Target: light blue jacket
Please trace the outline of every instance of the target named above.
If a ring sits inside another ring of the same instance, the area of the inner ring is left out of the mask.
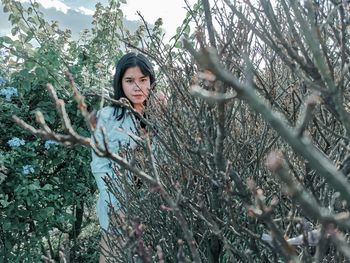
[[[116,108],[109,106],[105,107],[98,111],[97,116],[97,124],[95,132],[96,141],[95,142],[104,149],[103,134],[102,136],[101,128],[104,127],[105,129],[109,150],[114,153],[117,153],[121,146],[125,146],[133,148],[137,145],[136,144],[130,135],[137,135],[136,125],[134,116],[126,109],[124,116],[121,120],[117,120],[116,116],[118,116],[121,111],[121,108]],[[103,157],[99,157],[93,150],[92,153],[91,171],[94,173],[108,173],[113,171],[113,165],[112,161],[107,158]]]
[[[109,150],[114,153],[118,153],[118,150],[123,146],[134,148],[136,145],[135,141],[131,138],[132,134],[137,135],[136,125],[134,116],[126,109],[124,116],[121,120],[117,120],[117,117],[122,109],[109,106],[98,111],[97,116],[97,124],[95,132],[96,141],[95,142],[104,149],[103,135],[100,128],[105,127],[106,139]],[[111,204],[116,211],[121,208],[120,201],[116,199],[114,195],[110,193],[105,182],[106,176],[113,180],[114,186],[123,194],[122,180],[114,174],[114,168],[117,167],[111,160],[105,157],[100,157],[92,150],[92,161],[90,165],[99,190],[99,197],[97,203],[96,210],[99,220],[101,228],[107,231],[109,224],[109,208]]]

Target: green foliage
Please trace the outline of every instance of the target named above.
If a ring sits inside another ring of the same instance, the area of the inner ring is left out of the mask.
[[[118,1],[111,1],[108,7],[97,4],[93,31],[86,31],[79,41],[72,40],[70,30],[62,31],[56,22],[47,22],[40,11],[37,3],[33,3],[26,8],[18,2],[2,0],[4,11],[8,13],[12,28],[11,33],[16,38],[0,37],[0,79],[0,164],[0,261],[21,262],[38,262],[52,240],[58,237],[50,237],[53,230],[67,234],[72,248],[71,258],[79,258],[79,262],[95,262],[97,257],[97,235],[85,236],[85,244],[77,245],[77,238],[87,221],[96,220],[83,208],[92,206],[95,190],[95,184],[90,172],[90,150],[80,146],[68,147],[39,139],[15,125],[11,115],[16,115],[35,127],[35,112],[41,110],[47,123],[53,131],[59,132],[63,130],[53,102],[49,98],[46,88],[47,83],[54,85],[60,98],[64,100],[67,105],[66,109],[76,130],[82,135],[89,137],[89,133],[73,99],[64,73],[68,71],[72,73],[79,89],[84,92],[97,91],[110,86],[110,67],[114,65],[116,57],[120,56],[120,46],[115,34],[122,25],[122,14]],[[92,251],[92,243],[95,251],[89,259],[84,259],[83,249]],[[58,259],[59,241],[53,249],[52,259]],[[90,106],[97,102],[95,99]],[[111,24],[110,19],[116,22]]]

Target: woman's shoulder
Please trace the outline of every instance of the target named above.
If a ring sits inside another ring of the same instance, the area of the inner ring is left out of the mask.
[[[97,118],[102,120],[103,121],[109,121],[113,120],[115,122],[124,122],[125,120],[129,120],[131,121],[133,119],[133,115],[127,110],[123,111],[123,108],[116,106],[108,106],[101,108],[97,113]]]
[[[120,108],[118,107],[111,106],[107,106],[98,110],[97,115],[98,118],[105,119],[111,119],[111,118],[115,119],[120,113]]]

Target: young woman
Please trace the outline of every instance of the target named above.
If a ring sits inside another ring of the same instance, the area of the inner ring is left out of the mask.
[[[141,54],[132,53],[128,53],[119,60],[116,67],[113,83],[114,93],[114,99],[126,98],[137,112],[143,114],[149,93],[155,82],[155,75],[151,64],[146,57]],[[95,132],[96,143],[103,148],[103,136],[100,128],[105,128],[109,151],[116,152],[122,147],[135,147],[135,143],[129,135],[133,133],[138,134],[134,115],[126,109],[116,106],[109,106],[101,109],[97,114],[97,126]],[[102,252],[100,258],[100,262],[107,262],[104,254],[108,253],[108,248],[105,241],[107,232],[110,224],[109,213],[109,207],[111,204],[116,212],[121,209],[120,202],[109,192],[105,181],[111,179],[117,184],[117,189],[123,189],[118,186],[119,179],[115,173],[117,167],[110,159],[97,156],[95,152],[92,152],[92,156],[91,169],[97,183],[99,191],[99,197],[97,205],[97,215],[99,219],[100,225],[103,230],[103,235],[101,241],[101,246]]]

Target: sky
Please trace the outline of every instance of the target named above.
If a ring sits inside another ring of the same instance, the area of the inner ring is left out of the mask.
[[[184,0],[127,0],[127,4],[122,4],[122,9],[126,19],[136,21],[140,20],[136,13],[139,10],[149,24],[153,24],[160,16],[163,20],[163,26],[166,32],[166,39],[168,39],[176,33],[176,28],[181,25],[186,15],[185,4]],[[42,6],[42,10],[45,16],[48,21],[57,20],[62,28],[68,28],[72,30],[73,36],[75,38],[79,36],[79,32],[86,28],[89,28],[92,20],[92,16],[94,12],[94,8],[97,2],[100,2],[105,5],[109,0],[34,0]],[[3,7],[0,3],[0,35],[9,35],[11,27],[9,22],[7,21],[8,15],[3,13]],[[19,0],[24,4],[29,2],[31,0]],[[197,2],[194,0],[190,0],[187,2],[192,3]]]

